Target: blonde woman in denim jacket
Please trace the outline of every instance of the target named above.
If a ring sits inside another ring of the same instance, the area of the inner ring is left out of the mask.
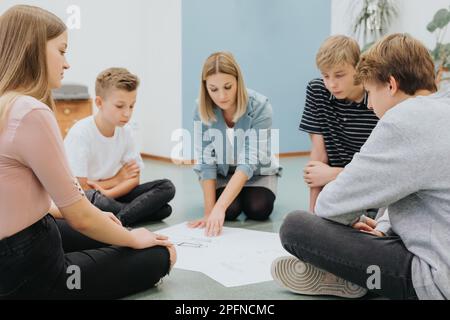
[[[262,221],[267,219],[272,212],[276,195],[278,177],[281,169],[272,151],[279,144],[271,139],[279,136],[272,135],[272,108],[267,98],[260,94],[245,87],[239,66],[232,55],[226,52],[219,52],[211,55],[206,61],[203,68],[200,95],[197,107],[194,114],[195,150],[196,165],[194,170],[198,175],[203,190],[204,202],[204,217],[189,224],[192,228],[205,228],[207,236],[217,236],[221,234],[225,220],[235,220],[243,211],[249,219]]]

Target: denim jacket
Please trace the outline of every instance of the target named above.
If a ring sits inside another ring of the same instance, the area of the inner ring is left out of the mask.
[[[249,98],[246,112],[237,122],[234,127],[235,132],[247,133],[251,132],[257,135],[250,135],[254,139],[238,139],[234,149],[237,157],[236,170],[245,173],[250,180],[254,175],[274,175],[279,173],[281,169],[278,160],[271,152],[271,143],[272,107],[268,99],[264,96],[252,90],[247,89]],[[227,177],[230,167],[224,160],[226,158],[224,150],[228,139],[226,132],[227,127],[221,109],[216,106],[214,110],[217,121],[208,124],[202,123],[199,115],[198,106],[195,110],[194,115],[194,135],[195,157],[196,163],[194,170],[198,175],[200,180],[213,180],[217,179],[217,174]],[[259,146],[265,146],[268,148],[262,148]],[[255,129],[250,132],[249,129]],[[255,143],[249,143],[250,140]]]

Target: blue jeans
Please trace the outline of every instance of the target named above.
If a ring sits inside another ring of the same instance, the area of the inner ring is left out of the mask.
[[[142,250],[136,250],[114,246],[103,246],[88,250],[82,247],[81,241],[77,251],[68,253],[63,250],[60,232],[53,218],[48,215],[35,224],[9,238],[0,240],[0,299],[112,299],[119,298],[151,288],[163,277],[169,272],[170,264],[168,249],[164,247],[154,247]],[[71,270],[70,266],[77,266],[79,270],[81,288],[70,290],[67,284],[75,273]]]
[[[367,283],[377,284],[368,279],[375,274],[369,267],[378,266],[380,273],[380,287],[371,289],[375,294],[394,299],[418,299],[412,282],[411,269],[413,254],[407,250],[399,236],[393,236],[379,237],[324,219],[305,211],[295,211],[288,215],[281,227],[280,236],[283,247],[289,252],[302,261],[308,263],[367,289]]]

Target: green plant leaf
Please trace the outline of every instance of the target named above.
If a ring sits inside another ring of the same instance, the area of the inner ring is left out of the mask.
[[[443,9],[438,10],[434,16],[432,23],[434,23],[435,24],[437,28],[442,29],[450,22],[450,13],[447,9],[443,8]]]
[[[440,58],[442,63],[447,64],[448,58],[449,60],[450,52],[450,43],[446,43],[448,44],[442,44],[441,49],[441,54]]]
[[[432,33],[438,28],[436,24],[434,22],[430,22],[427,26],[428,27],[426,27],[429,32]]]
[[[435,63],[435,64],[439,64],[439,56],[440,56],[439,52],[440,52],[438,47],[436,47],[432,52],[431,50],[431,54],[433,59]]]

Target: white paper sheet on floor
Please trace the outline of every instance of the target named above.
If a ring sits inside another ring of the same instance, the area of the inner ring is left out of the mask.
[[[282,246],[278,234],[237,228],[224,227],[222,235],[218,237],[206,237],[204,229],[190,229],[185,222],[174,226],[157,231],[157,233],[167,235],[176,246],[178,259],[175,268],[200,272],[205,274],[227,287],[234,287],[268,281],[272,280],[270,269],[272,261],[278,257],[288,255]]]

